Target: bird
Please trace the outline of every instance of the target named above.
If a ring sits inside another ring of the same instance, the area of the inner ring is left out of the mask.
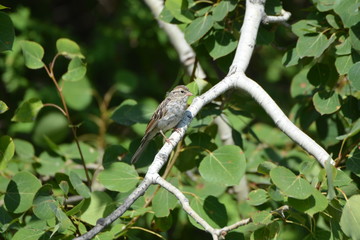
[[[187,87],[183,85],[178,85],[172,90],[160,104],[155,111],[152,116],[146,128],[145,133],[141,141],[140,145],[134,154],[131,160],[131,164],[135,164],[150,141],[159,133],[165,137],[166,141],[168,141],[164,133],[170,129],[175,128],[182,118],[186,110],[187,106],[187,101],[189,97],[193,95]]]

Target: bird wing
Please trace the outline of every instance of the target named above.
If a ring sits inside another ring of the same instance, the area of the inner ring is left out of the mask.
[[[149,133],[155,128],[157,124],[156,124],[158,120],[162,118],[162,117],[166,115],[167,109],[165,106],[167,105],[170,100],[170,98],[166,97],[163,101],[157,108],[152,116],[150,121],[147,126],[145,133],[145,137]]]

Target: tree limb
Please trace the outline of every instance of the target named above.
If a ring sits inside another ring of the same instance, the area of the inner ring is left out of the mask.
[[[265,0],[247,0],[245,16],[241,31],[247,34],[241,34],[239,42],[234,59],[227,76],[217,84],[201,96],[195,98],[192,104],[190,105],[178,127],[182,131],[174,131],[170,137],[172,140],[172,145],[166,142],[161,149],[156,155],[144,179],[140,184],[128,197],[122,205],[111,214],[105,218],[99,219],[95,227],[81,237],[75,238],[78,240],[90,239],[114,221],[124,213],[138,197],[145,193],[149,186],[154,183],[160,184],[166,189],[174,194],[180,201],[185,211],[196,220],[200,221],[205,230],[211,233],[214,240],[222,237],[224,231],[229,231],[234,228],[250,222],[252,220],[246,219],[240,222],[222,229],[214,229],[207,223],[202,221],[196,213],[188,206],[188,202],[180,190],[174,187],[159,176],[158,173],[167,160],[174,147],[181,139],[191,121],[205,105],[230,89],[236,88],[241,89],[249,94],[261,105],[274,121],[279,128],[295,142],[316,158],[320,164],[324,166],[329,159],[333,163],[329,154],[320,146],[291,122],[262,87],[244,74],[247,68],[254,48],[259,26],[261,22],[265,18],[264,8]],[[150,3],[150,0],[145,1]]]

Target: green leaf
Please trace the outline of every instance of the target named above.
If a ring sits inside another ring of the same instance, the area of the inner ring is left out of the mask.
[[[310,197],[309,197],[305,199],[297,199],[289,197],[288,199],[289,205],[297,210],[308,214],[312,216],[317,213],[320,212],[324,211],[327,207],[328,205],[328,201],[326,197],[313,187]]]
[[[66,181],[60,181],[59,186],[60,188],[63,192],[65,196],[67,196],[69,192],[69,183]]]
[[[95,191],[91,193],[91,196],[84,204],[81,211],[82,213],[80,217],[81,220],[88,223],[92,225],[95,225],[98,219],[101,218],[105,217],[116,207],[113,203],[113,201],[107,193]]]
[[[351,54],[347,55],[339,56],[335,59],[335,66],[337,70],[337,72],[341,75],[349,74],[348,73],[348,72],[353,65],[354,63],[353,58]]]
[[[58,232],[61,233],[65,233],[63,234],[69,233],[67,234],[72,234],[76,231],[75,227],[72,222],[68,217],[62,210],[61,208],[57,208],[55,214],[57,219],[59,223],[58,227],[59,226]]]
[[[44,62],[43,64],[42,59],[44,55],[44,51],[41,45],[35,42],[25,40],[20,42],[21,47],[24,55],[25,60],[25,64],[28,68],[33,69],[39,69],[43,67],[44,67]]]
[[[287,51],[284,55],[282,59],[282,64],[286,67],[288,67],[293,66],[298,64],[299,60],[299,56],[295,48],[292,49]]]
[[[173,217],[172,215],[168,217],[157,218],[157,217],[154,218],[155,222],[155,228],[160,230],[161,232],[165,232],[169,230],[173,225]]]
[[[349,35],[350,42],[353,49],[357,50],[357,52],[360,52],[360,22],[350,28]],[[360,8],[360,5],[359,6]]]
[[[10,213],[5,210],[4,206],[1,206],[0,209],[0,217],[1,215],[0,222],[0,233],[6,232],[9,227],[14,223],[14,220],[17,221],[17,220],[13,219],[13,218],[10,214]],[[5,190],[4,191],[5,193]]]
[[[0,100],[0,114],[5,113],[8,109],[8,107],[5,102],[4,102]]]
[[[264,224],[266,225],[271,223],[272,215],[270,212],[266,211],[259,211],[261,212],[256,212],[252,217],[254,223],[257,224]]]
[[[39,99],[33,98],[24,102],[20,105],[16,111],[14,117],[13,115],[12,121],[21,122],[33,122],[35,119],[39,111],[42,109],[43,105],[42,101]]]
[[[331,165],[329,161],[326,161],[325,165],[325,169],[326,173],[328,190],[327,197],[330,201],[331,200],[336,197],[336,194],[334,188],[334,176],[336,173],[337,169],[332,165]]]
[[[229,146],[223,146],[214,151],[204,158],[200,164],[199,169],[201,175],[206,181],[228,185],[237,185],[240,181],[245,172],[246,166],[245,156],[241,149],[237,146],[227,145]]]
[[[19,229],[13,236],[11,239],[14,240],[31,240],[46,239],[50,239],[49,233],[45,233],[48,228],[48,227],[45,220],[31,220],[31,221],[27,223],[24,227]]]
[[[206,39],[205,44],[206,47],[209,52],[210,55],[214,60],[227,55],[234,51],[236,49],[238,42],[232,34],[226,31],[221,30],[214,32],[216,33],[211,35]]]
[[[336,50],[336,54],[339,55],[346,55],[351,54],[351,49],[350,38],[346,38],[345,40],[338,45],[335,46]]]
[[[14,139],[15,149],[16,153],[19,158],[23,160],[27,160],[32,159],[35,155],[35,150],[33,146],[30,142],[20,139]]]
[[[80,178],[75,172],[71,171],[69,175],[70,181],[73,186],[78,193],[79,194],[85,198],[89,198],[91,194],[89,188],[84,184]]]
[[[291,97],[294,98],[302,96],[308,96],[312,95],[312,90],[313,92],[314,87],[308,80],[307,76],[310,69],[308,67],[304,67],[300,72],[295,75],[291,83],[290,89]]]
[[[12,179],[9,183],[7,187],[5,196],[4,200],[6,209],[13,213],[22,213],[28,210],[32,205],[34,197],[36,193],[41,186],[41,183],[35,176],[28,172],[18,172]]]
[[[318,91],[313,97],[313,101],[315,108],[321,115],[334,113],[335,112],[339,110],[341,106],[339,98],[339,95],[333,91],[329,92],[325,91]]]
[[[11,160],[14,155],[15,150],[15,146],[12,138],[8,136],[1,136],[0,139],[0,170],[4,170],[7,166],[7,163]]]
[[[160,20],[168,23],[179,23],[179,21],[173,16],[171,12],[168,8],[164,7],[158,17]],[[188,21],[191,22],[191,20]]]
[[[225,18],[227,14],[235,9],[237,5],[237,1],[235,0],[223,0],[212,8],[212,13],[214,20],[215,21],[221,21]]]
[[[310,83],[314,86],[318,86],[323,82],[327,81],[329,78],[330,73],[329,69],[329,65],[321,63],[317,63],[312,66],[307,75],[307,77]]]
[[[185,30],[185,37],[186,41],[190,44],[194,43],[200,39],[212,28],[214,21],[213,22],[213,18],[211,15],[208,15],[197,18],[188,25]]]
[[[346,28],[349,28],[354,25],[360,21],[360,15],[358,11],[360,4],[359,5],[359,0],[353,0],[351,1],[337,1],[337,3],[335,7],[334,6],[334,11],[339,15],[343,23]]]
[[[357,62],[349,69],[348,78],[350,82],[350,83],[356,90],[360,91],[360,62]]]
[[[40,154],[38,161],[38,163],[35,167],[37,172],[42,175],[45,176],[53,176],[58,172],[59,172],[64,169],[65,165],[65,163],[63,159],[61,157],[57,156],[53,156],[46,152],[44,152]]]
[[[340,221],[340,225],[345,234],[352,239],[360,239],[360,228],[358,227],[360,222],[360,195],[354,195],[346,202]]]
[[[15,33],[13,24],[10,18],[6,13],[2,12],[0,12],[0,52],[2,52],[8,50],[12,50],[14,40],[15,36]]]
[[[57,40],[56,45],[58,53],[59,54],[67,57],[71,59],[76,58],[76,57],[81,59],[85,58],[82,54],[80,48],[77,43],[69,39],[63,38],[61,38]]]
[[[87,78],[83,78],[76,81],[61,81],[61,83],[63,87],[63,92],[65,99],[65,100],[69,107],[73,109],[78,111],[83,110],[90,105],[93,95],[93,90]]]
[[[103,184],[106,188],[113,191],[126,192],[134,188],[138,182],[139,181],[139,177],[134,167],[122,162],[117,162],[110,165],[110,166],[99,173],[98,178],[99,182]]]
[[[218,197],[226,191],[227,187],[224,185],[223,185],[216,183],[207,182],[200,178],[196,183],[196,185],[194,186],[183,186],[182,189],[185,192],[190,192],[197,196],[201,198],[206,198],[206,197],[211,195],[212,196]]]
[[[0,4],[0,10],[7,9],[10,7],[3,6],[5,5]]]
[[[337,15],[329,14],[327,14],[326,17],[326,19],[330,26],[331,26],[336,29],[340,29],[341,27],[341,21]]]
[[[315,34],[301,36],[298,40],[297,42],[296,49],[298,54],[300,58],[307,57],[313,57],[318,58],[329,46],[336,39],[334,34],[329,40],[323,33],[318,33],[320,34],[314,35]]]
[[[35,128],[33,131],[33,140],[36,144],[44,147],[50,145],[55,149],[56,143],[58,143],[65,139],[69,132],[69,126],[65,116],[59,112],[55,112],[53,111],[42,116],[36,123]]]
[[[305,35],[311,33],[315,33],[317,32],[317,28],[320,27],[319,22],[316,20],[300,20],[291,26],[292,32],[299,37],[303,37]]]
[[[179,21],[185,23],[190,23],[193,18],[193,16],[191,12],[190,12],[188,8],[188,4],[187,0],[167,0],[165,3],[165,8],[169,10],[174,17]]]
[[[82,207],[86,200],[87,199],[82,199],[79,203],[70,210],[66,212],[67,217],[68,216],[72,216],[80,212]]]
[[[250,192],[248,196],[248,203],[253,206],[257,206],[262,204],[268,201],[269,197],[267,193],[264,189],[258,189]]]
[[[156,217],[160,218],[161,217],[165,217],[169,216],[170,212],[170,210],[173,210],[178,204],[178,199],[171,193],[162,187],[155,196],[152,202],[152,208]],[[176,187],[177,187],[177,178],[176,180],[175,178],[170,180],[171,183]]]
[[[212,196],[208,196],[205,200],[203,200],[199,198],[193,198],[190,203],[190,205],[197,214],[199,215],[208,223],[213,227],[218,228],[224,227],[228,222],[228,217],[227,212],[225,206],[221,203],[219,201],[216,197]],[[192,217],[188,216],[191,223],[196,227],[200,229],[204,228],[198,224]]]
[[[348,186],[352,181],[352,180],[348,175],[348,174],[338,169],[336,169],[336,175],[333,184],[337,187],[341,187]]]
[[[52,187],[50,184],[46,184],[41,187],[36,194],[34,198],[33,205],[33,209],[34,215],[40,219],[44,220],[49,219],[55,217],[55,212],[58,207],[58,204],[55,199],[52,195]]]
[[[317,7],[320,12],[323,12],[328,11],[333,9],[336,3],[336,0],[322,0],[317,2]]]
[[[354,173],[358,176],[360,176],[360,149],[359,147],[355,147],[355,150],[351,153],[349,158],[347,159],[346,164],[346,168],[350,170],[350,171]]]
[[[78,57],[74,57],[70,62],[68,66],[68,70],[67,71],[62,77],[65,81],[77,81],[83,79],[86,73],[86,64]]]
[[[78,160],[82,159],[81,158],[77,144],[74,142],[70,144],[62,144],[58,153],[59,154],[63,156],[67,159]],[[90,145],[83,142],[80,142],[80,147],[82,151],[83,156],[86,163],[93,163],[97,160],[99,156],[99,151],[98,153],[97,149]]]
[[[265,174],[269,174],[271,170],[272,169],[276,167],[277,165],[271,162],[267,161],[260,163],[257,170],[260,173]]]
[[[283,192],[290,197],[292,197],[298,199],[306,199],[312,194],[313,190],[310,184],[304,179],[299,176],[296,176],[293,172],[288,169],[284,167],[275,167],[277,168],[273,168],[270,172],[270,175],[271,179],[276,186]]]
[[[102,164],[104,168],[108,168],[111,164],[119,161],[119,157],[124,154],[127,153],[127,150],[123,147],[119,145],[109,145],[105,150],[105,152],[103,158]]]

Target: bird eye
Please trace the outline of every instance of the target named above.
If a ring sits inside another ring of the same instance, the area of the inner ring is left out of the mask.
[[[183,90],[181,90],[181,93],[185,93],[185,91]]]

